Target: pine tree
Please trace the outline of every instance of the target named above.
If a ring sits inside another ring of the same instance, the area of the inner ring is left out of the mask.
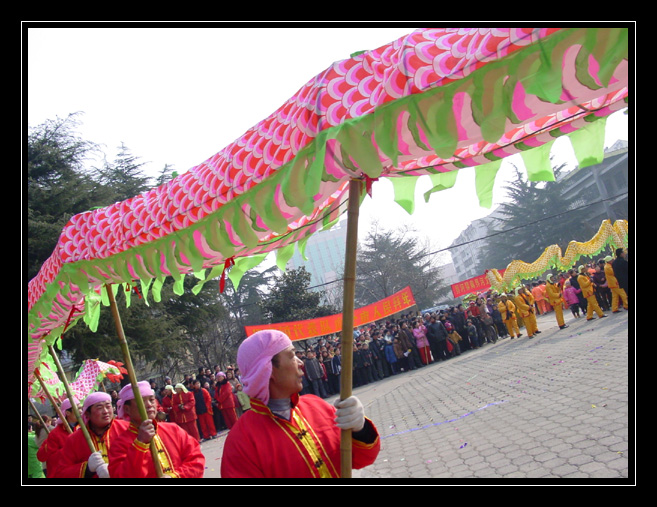
[[[520,170],[515,166],[516,176],[505,188],[510,200],[499,207],[498,212],[502,217],[489,227],[487,240],[478,268],[482,273],[488,268],[504,269],[512,260],[520,260],[530,263],[534,262],[549,245],[558,244],[564,253],[570,241],[579,238],[590,238],[594,232],[585,220],[587,209],[575,210],[572,203],[563,197],[564,193],[563,165],[554,168],[555,182],[535,182],[527,181]]]
[[[52,254],[63,228],[73,215],[86,211],[96,205],[99,197],[100,187],[85,170],[85,163],[90,156],[97,151],[97,146],[78,137],[75,131],[79,124],[78,115],[73,114],[63,119],[50,120],[30,129],[27,141],[27,273],[28,281],[36,276],[43,262]]]
[[[263,298],[261,305],[263,312],[269,319],[271,323],[286,322],[300,320],[305,320],[337,313],[336,309],[320,304],[321,293],[309,290],[311,277],[310,273],[303,266],[297,269],[288,270],[277,277],[268,295]]]
[[[424,308],[432,306],[445,294],[448,288],[444,284],[427,246],[423,245],[413,230],[404,227],[395,231],[382,229],[375,223],[359,246],[357,256],[356,307],[364,306],[390,296],[409,285],[419,307]]]

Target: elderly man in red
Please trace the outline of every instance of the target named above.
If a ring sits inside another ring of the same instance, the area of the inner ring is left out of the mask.
[[[42,462],[46,463],[47,478],[53,477],[56,471],[57,464],[61,455],[60,452],[69,436],[76,430],[78,421],[72,409],[70,400],[66,399],[61,403],[60,408],[65,420],[59,419],[56,426],[50,433],[37,452],[37,459]],[[74,398],[74,402],[78,405],[78,400]],[[68,425],[71,431],[68,430],[65,425]]]
[[[152,441],[154,443],[159,460],[163,478],[202,478],[205,466],[205,458],[201,451],[199,442],[191,436],[177,424],[157,421],[157,400],[153,391],[148,382],[138,382],[138,390],[144,402],[147,418],[143,421],[138,406],[134,401],[135,395],[131,384],[126,385],[121,391],[118,404],[121,417],[126,416],[130,422],[128,428],[113,443],[109,455],[109,473],[112,478],[158,478],[150,447]]]
[[[379,434],[373,423],[365,417],[361,402],[354,396],[335,403],[337,409],[315,395],[298,396],[302,386],[303,372],[293,344],[284,333],[274,330],[265,330],[253,334],[242,343],[238,351],[237,359],[242,375],[243,390],[251,397],[251,409],[243,414],[228,434],[223,451],[221,471],[222,478],[336,478],[340,476],[340,452],[341,430],[352,430],[352,466],[357,469],[373,464],[380,450]]]
[[[88,395],[85,399],[82,411],[82,418],[95,450],[92,452],[83,431],[79,430],[73,433],[67,440],[62,450],[62,454],[54,474],[54,478],[108,478],[108,452],[117,436],[126,431],[129,422],[114,418],[114,412],[110,395],[104,392],[96,392]]]

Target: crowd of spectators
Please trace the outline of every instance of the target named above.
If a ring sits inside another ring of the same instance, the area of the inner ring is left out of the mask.
[[[510,337],[499,307],[501,295],[492,289],[474,297],[470,301],[440,310],[408,312],[397,317],[369,324],[353,329],[353,386],[357,387],[420,368],[439,361],[446,361],[463,353]],[[313,343],[298,346],[297,355],[304,363],[305,376],[302,394],[311,393],[324,398],[338,394],[340,390],[341,358],[341,339],[337,336],[321,337]],[[604,312],[612,309],[612,292],[608,286],[605,268],[615,264],[619,284],[627,294],[627,251],[619,248],[614,259],[608,257],[582,265],[593,283],[596,299]],[[556,281],[564,295],[564,309],[570,309],[574,317],[580,317],[580,311],[586,312],[587,299],[582,297],[577,277],[581,274],[579,269],[572,268],[569,272],[556,274]],[[536,280],[520,288],[532,301],[532,310],[537,315],[544,315],[554,311],[548,300],[545,280]],[[521,329],[525,327],[523,320],[518,314],[518,323]],[[507,294],[511,300],[516,295],[514,291]],[[573,303],[569,299],[570,293],[575,299]]]

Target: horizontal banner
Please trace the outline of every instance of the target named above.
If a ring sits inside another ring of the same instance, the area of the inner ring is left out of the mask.
[[[247,336],[264,329],[274,329],[282,331],[292,340],[300,340],[342,332],[342,313],[329,316],[307,320],[252,326],[244,326]],[[406,287],[400,291],[375,303],[354,310],[354,328],[373,322],[402,311],[415,305],[416,303],[410,287]]]
[[[485,291],[491,288],[491,284],[486,274],[480,276],[474,277],[451,285],[452,292],[454,297],[457,298],[471,293],[475,293]],[[499,270],[500,276],[504,273],[505,270]]]

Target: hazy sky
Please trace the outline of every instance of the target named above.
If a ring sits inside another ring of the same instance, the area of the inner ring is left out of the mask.
[[[155,176],[167,163],[181,173],[199,164],[241,136],[245,131],[276,110],[306,82],[335,62],[355,52],[379,47],[413,31],[416,27],[400,28],[225,28],[129,28],[122,26],[103,28],[37,27],[29,29],[27,43],[27,117],[30,127],[75,112],[82,112],[80,134],[86,140],[100,144],[108,160],[113,161],[121,142],[143,163],[148,173]],[[359,226],[362,236],[376,217],[386,229],[404,223],[415,226],[422,236],[430,237],[435,249],[447,247],[471,221],[489,214],[492,210],[479,207],[474,188],[474,170],[460,170],[455,188],[433,195],[426,205],[422,194],[429,188],[429,178],[422,178],[418,184],[415,214],[409,215],[394,202],[391,183],[384,180],[374,183],[374,199],[367,198],[361,208]],[[627,117],[617,112],[608,122],[607,146],[627,137]],[[512,173],[511,164],[504,163],[500,172],[494,195],[494,206],[504,198],[501,188]],[[572,151],[564,138],[563,153],[564,161]],[[518,156],[512,162],[523,165]]]

